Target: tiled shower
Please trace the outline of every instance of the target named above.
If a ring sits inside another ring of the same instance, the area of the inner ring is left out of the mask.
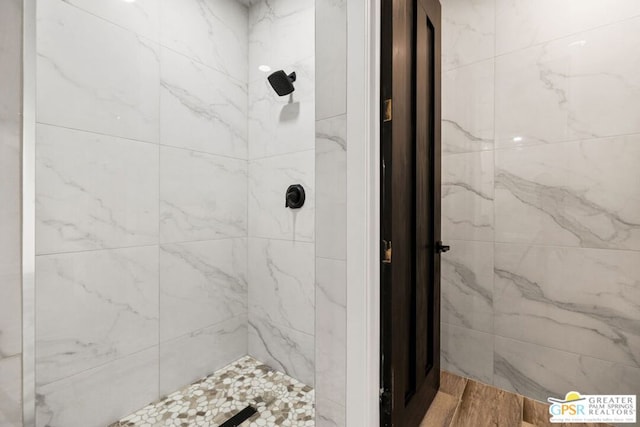
[[[315,375],[315,190],[315,2],[283,0],[245,3],[234,0],[105,2],[56,0],[38,3],[37,15],[36,276],[36,425],[59,426],[105,425],[248,354],[313,388]],[[280,99],[266,82],[270,70],[296,71],[295,93]],[[306,206],[296,211],[284,208],[285,190],[289,184],[301,184],[306,190]]]

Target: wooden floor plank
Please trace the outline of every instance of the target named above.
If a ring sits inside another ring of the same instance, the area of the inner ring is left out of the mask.
[[[551,424],[549,420],[548,404],[531,399],[446,372],[442,371],[440,389],[420,426],[421,427],[533,427],[613,427],[607,424]]]
[[[472,380],[468,380],[467,385],[463,393],[462,399],[451,424],[452,427],[510,427],[522,425],[522,397]]]
[[[464,390],[467,383],[467,379],[463,377],[450,373],[446,371],[441,371],[440,384],[440,391],[441,391],[457,398],[461,398]]]
[[[449,427],[450,425],[456,409],[460,401],[459,399],[446,393],[439,391],[436,395],[425,417],[419,427]]]

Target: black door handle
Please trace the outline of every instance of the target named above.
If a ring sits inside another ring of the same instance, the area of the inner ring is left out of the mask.
[[[452,248],[448,245],[444,245],[442,241],[437,241],[435,247],[437,253],[443,253],[447,252]]]

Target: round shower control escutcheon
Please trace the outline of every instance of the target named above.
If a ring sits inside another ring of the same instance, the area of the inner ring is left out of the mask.
[[[293,209],[297,209],[301,208],[304,204],[306,198],[305,191],[302,185],[298,184],[294,184],[289,186],[286,192],[285,203],[285,207]]]

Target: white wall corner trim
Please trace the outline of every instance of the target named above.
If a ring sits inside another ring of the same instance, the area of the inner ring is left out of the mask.
[[[347,54],[347,227],[347,375],[346,425],[350,427],[369,427],[379,425],[380,312],[379,275],[379,183],[380,140],[379,136],[380,28],[380,0],[350,0],[347,4],[348,45]]]

